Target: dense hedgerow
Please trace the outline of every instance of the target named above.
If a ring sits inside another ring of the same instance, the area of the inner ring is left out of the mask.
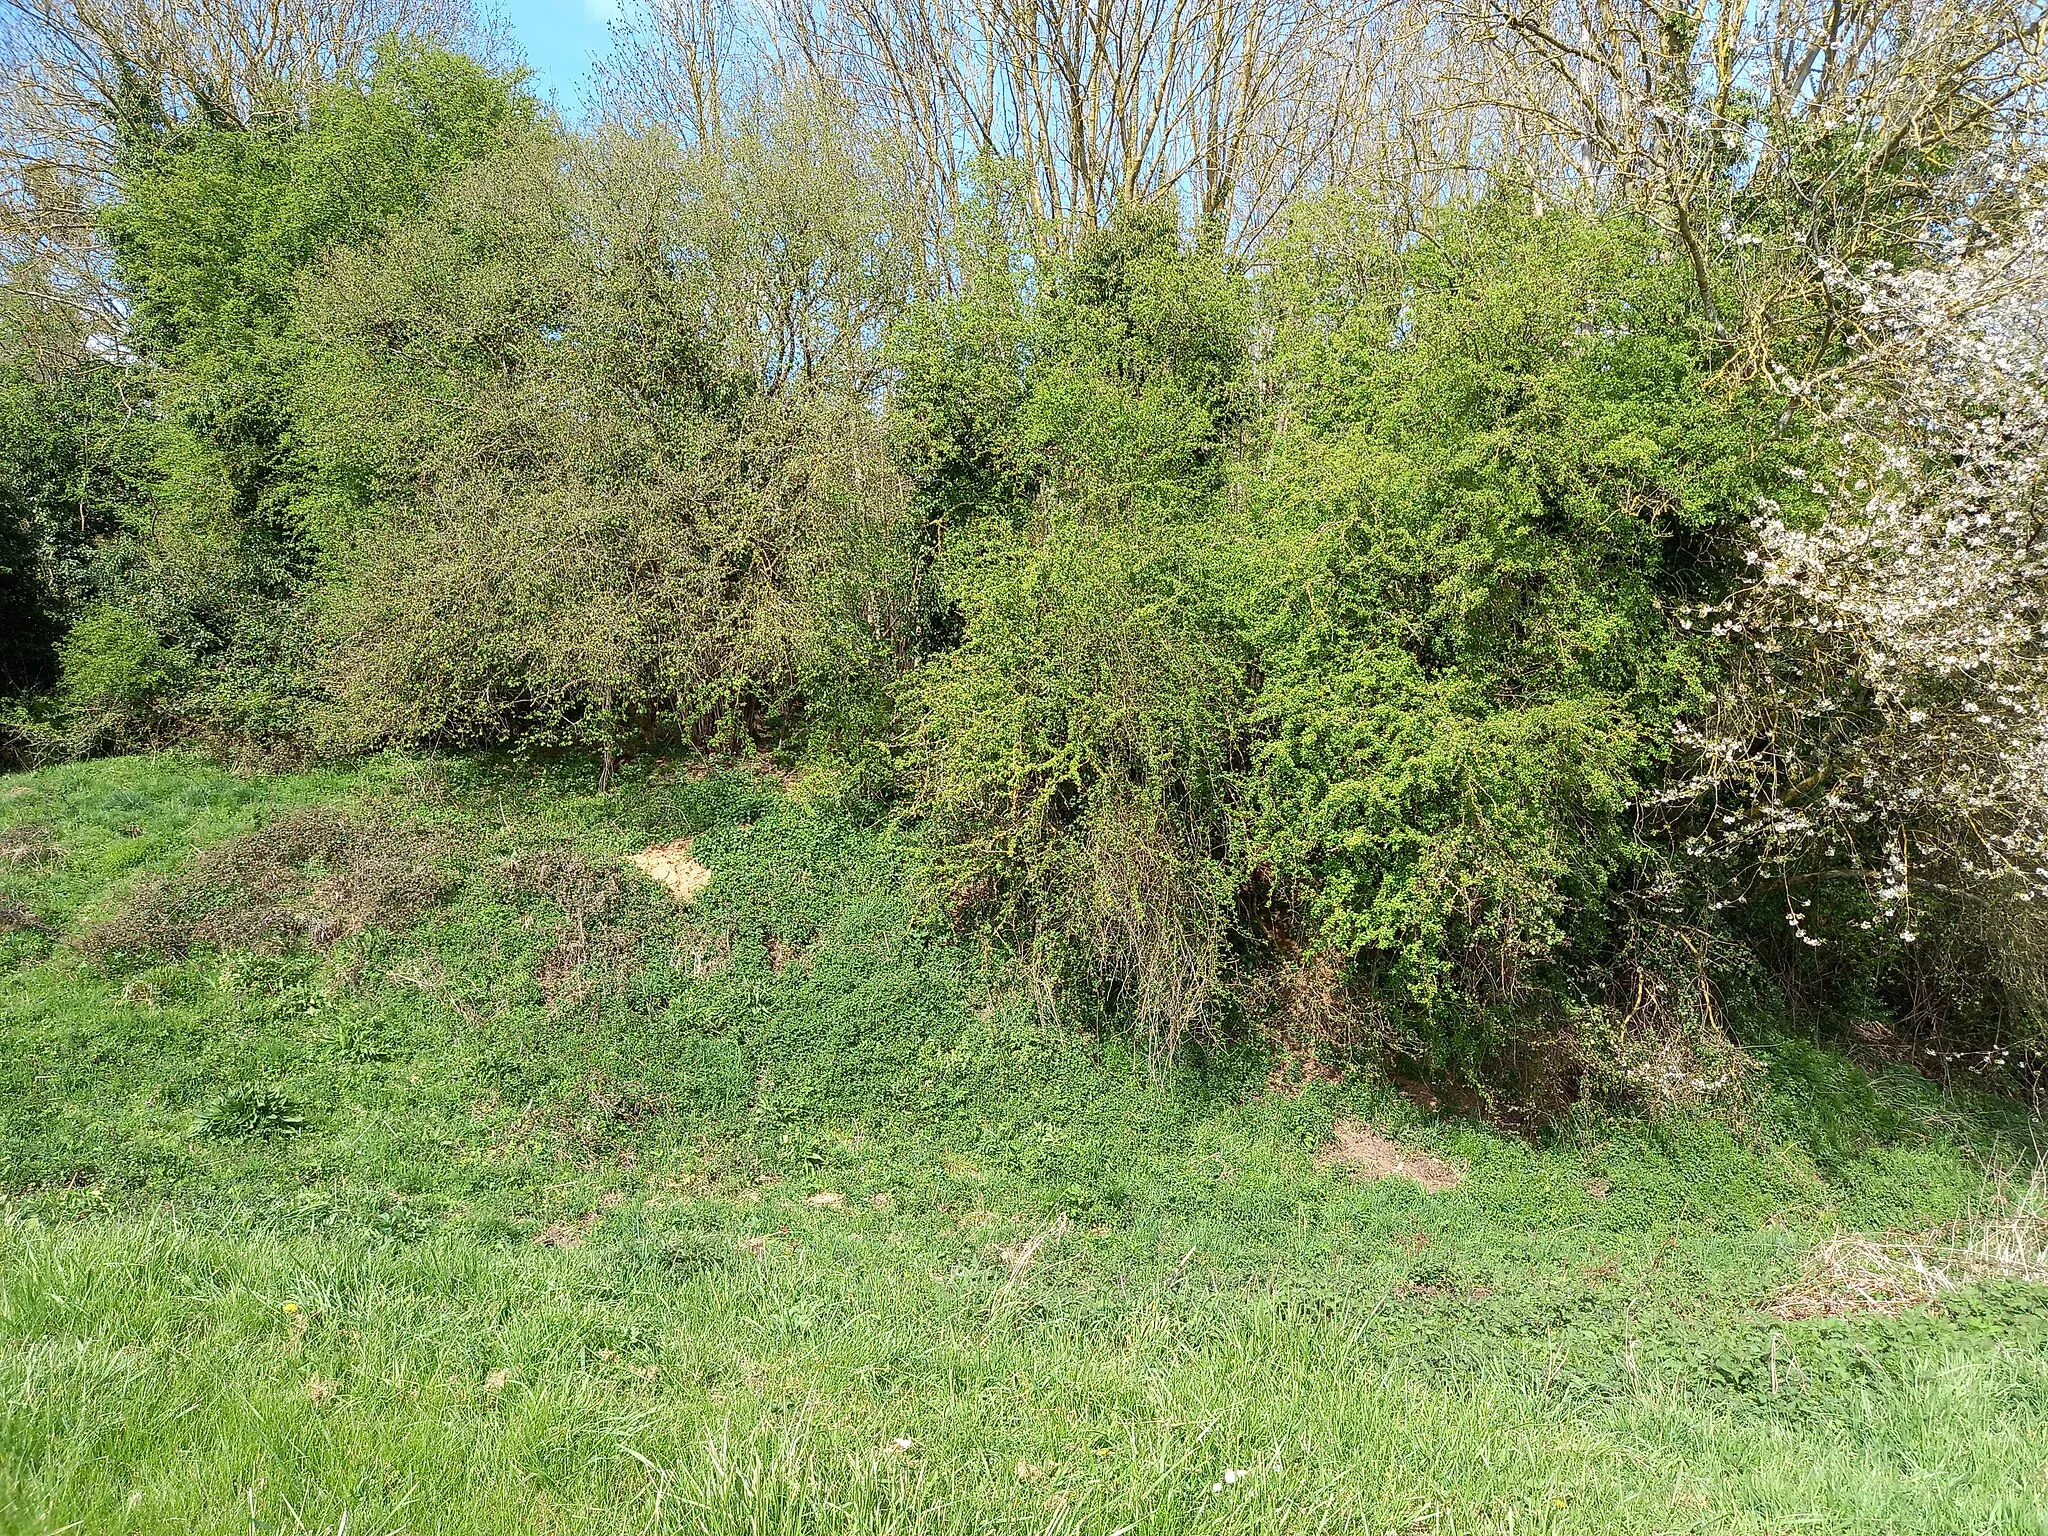
[[[917,810],[942,898],[1015,932],[1055,969],[1105,980],[1154,1037],[1170,1042],[1215,1012],[1224,976],[1255,937],[1334,956],[1360,1006],[1352,1027],[1472,1065],[1602,1003],[1584,978],[1644,963],[1620,952],[1642,931],[1664,860],[1636,826],[1635,808],[1669,761],[1674,723],[1709,697],[1714,658],[1683,613],[1726,581],[1727,534],[1782,477],[1769,400],[1721,387],[1688,280],[1667,244],[1639,224],[1554,213],[1506,197],[1441,217],[1421,243],[1391,244],[1345,199],[1306,208],[1258,290],[1159,217],[1129,217],[1019,284],[1016,258],[918,330],[905,398],[931,401],[963,355],[976,375],[1021,380],[1007,397],[935,405],[923,489],[950,541],[939,570],[961,634],[919,674],[911,737]],[[1256,360],[1248,342],[1255,308],[1268,340]],[[1255,393],[1267,402],[1254,431],[1243,413]]]
[[[923,167],[831,90],[784,82],[685,130],[639,120],[568,129],[512,73],[398,40],[288,113],[127,125],[103,234],[129,309],[122,343],[63,358],[22,329],[0,388],[0,448],[12,481],[0,527],[1,673],[20,755],[189,740],[306,754],[402,745],[591,750],[606,784],[621,754],[759,745],[835,758],[903,821],[926,913],[1015,949],[1054,1006],[1126,1021],[1152,1050],[1249,1027],[1304,1052],[1386,1047],[1436,1069],[1685,1097],[1734,1080],[1729,1015],[1762,974],[1831,1010],[1973,1016],[1993,1043],[2040,1017],[2023,901],[1988,934],[1952,879],[1913,909],[1941,942],[1915,950],[1832,876],[1889,868],[1872,839],[1899,826],[1837,762],[1782,778],[1806,747],[1788,730],[1745,765],[1701,763],[1709,722],[1740,716],[1754,746],[1794,699],[1808,716],[1873,683],[1828,646],[1736,645],[1721,603],[1760,603],[1744,557],[1824,523],[1857,548],[1870,512],[1839,488],[1910,428],[1873,405],[1847,440],[1730,306],[1756,290],[1759,235],[1698,236],[1587,198],[1560,204],[1506,178],[1416,214],[1343,186],[1294,199],[1253,253],[1171,202],[1129,195],[1080,224],[1041,221],[1027,166],[981,158],[970,197],[936,203]],[[1772,942],[1739,896],[1799,861],[1746,854],[1715,827],[1822,825],[1798,800],[1815,787],[1862,831],[1800,844],[1830,931],[1869,964]],[[1809,370],[1872,354],[1807,331],[1798,340]],[[1999,814],[2021,827],[2039,797],[2005,764]],[[2000,709],[2036,703],[2029,628]]]
[[[1273,383],[1285,420],[1247,493],[1267,565],[1248,616],[1262,683],[1253,702],[1248,841],[1275,887],[1299,904],[1315,938],[1341,952],[1395,1026],[1473,1061],[1520,1032],[1559,1024],[1602,968],[1640,969],[1642,956],[1620,956],[1667,861],[1637,823],[1640,798],[1661,782],[1676,723],[1711,697],[1715,658],[1686,614],[1725,583],[1734,530],[1763,493],[1782,493],[1787,443],[1764,391],[1732,389],[1715,376],[1715,349],[1671,244],[1629,220],[1530,215],[1521,199],[1504,197],[1442,220],[1402,250],[1372,232],[1368,211],[1335,199],[1300,220],[1268,292],[1277,325]]]

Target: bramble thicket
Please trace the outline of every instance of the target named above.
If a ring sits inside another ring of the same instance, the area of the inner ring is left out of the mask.
[[[1899,1050],[2036,1092],[2048,1035],[2048,227],[2039,6],[1450,0],[1118,0],[1104,7],[870,0],[629,8],[581,121],[543,104],[489,26],[450,4],[12,0],[1,10],[0,669],[5,751],[21,765],[184,744],[240,761],[310,762],[397,748],[567,755],[606,786],[627,757],[761,753],[833,774],[849,806],[903,842],[920,917],[1012,955],[1049,1017],[1131,1032],[1152,1053],[1247,1034],[1322,1063],[1368,1054],[1526,1104],[1707,1102],[1743,1089],[1745,1016],[1881,1026]]]

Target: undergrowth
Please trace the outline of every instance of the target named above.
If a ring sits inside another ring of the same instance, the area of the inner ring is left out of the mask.
[[[1268,1089],[1274,1063],[1253,1048],[1212,1044],[1158,1067],[1122,1037],[1047,1020],[999,959],[926,931],[907,898],[902,844],[823,781],[635,766],[603,797],[581,771],[391,758],[345,773],[243,778],[165,756],[62,767],[0,784],[1,868],[0,1019],[0,1529],[28,1531],[1246,1531],[2041,1531],[2048,1495],[2048,1319],[2036,1284],[1973,1281],[1908,1308],[1796,1317],[1782,1305],[1840,1234],[1958,1233],[1995,1210],[2002,1178],[2035,1162],[2026,1116],[1751,1024],[1761,1083],[1743,1120],[1574,1118],[1533,1142],[1428,1113],[1369,1075]],[[1456,1163],[1465,1180],[1435,1196],[1398,1179],[1358,1183],[1317,1163],[1340,1116]],[[685,837],[713,880],[688,908],[625,865],[627,854]]]

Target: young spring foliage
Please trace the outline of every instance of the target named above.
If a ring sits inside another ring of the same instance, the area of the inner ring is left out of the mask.
[[[767,730],[805,711],[828,720],[862,719],[908,646],[918,587],[905,501],[871,406],[871,333],[910,289],[914,256],[870,162],[826,104],[800,101],[755,117],[718,142],[689,146],[654,131],[551,142],[546,153],[485,161],[451,184],[422,217],[374,247],[336,253],[306,292],[303,315],[322,340],[298,404],[329,511],[333,559],[320,593],[321,732],[343,748],[386,741],[587,743]]]
[[[1506,195],[1390,241],[1355,200],[1306,208],[1254,299],[1250,284],[1156,215],[1130,216],[1068,257],[1002,264],[923,330],[903,398],[926,404],[927,492],[946,535],[941,568],[961,638],[919,675],[913,742],[919,812],[942,898],[1107,981],[1151,1037],[1167,1045],[1214,1010],[1229,963],[1306,949],[1333,957],[1366,1007],[1353,1022],[1474,1066],[1532,1030],[1554,1030],[1641,925],[1622,917],[1656,874],[1632,818],[1669,757],[1673,722],[1707,698],[1712,664],[1680,615],[1729,564],[1725,537],[1776,475],[1768,402],[1721,388],[1691,283],[1665,243],[1634,222],[1539,212]],[[949,400],[917,368],[945,378],[963,354],[982,389]]]
[[[1221,984],[1236,872],[1229,805],[1247,665],[1230,614],[1228,583],[1240,576],[1218,519],[1231,449],[1244,417],[1250,289],[1242,275],[1158,210],[1130,210],[1065,256],[992,240],[974,250],[963,296],[912,319],[900,400],[923,501],[937,533],[939,577],[958,642],[930,658],[915,679],[905,728],[913,792],[937,897],[957,918],[988,925],[1022,943],[1048,981],[1088,978],[1152,1040],[1168,1047],[1204,1015]]]
[[[1630,220],[1530,214],[1526,199],[1503,196],[1390,243],[1359,204],[1333,199],[1298,222],[1271,286],[1278,423],[1269,458],[1247,485],[1264,552],[1246,634],[1264,677],[1252,709],[1247,841],[1271,887],[1304,909],[1311,940],[1342,953],[1397,1025],[1418,1028],[1432,1048],[1478,1060],[1557,1010],[1617,942],[1617,912],[1652,876],[1631,808],[1663,771],[1675,721],[1708,697],[1712,669],[1679,610],[1718,581],[1725,538],[1775,476],[1767,402],[1723,389],[1689,281],[1666,243]]]
[[[540,110],[512,81],[458,55],[394,42],[360,80],[339,80],[316,93],[304,111],[233,127],[199,119],[132,135],[121,157],[120,197],[103,217],[116,273],[132,305],[123,346],[127,405],[139,441],[141,493],[129,502],[126,536],[106,542],[91,586],[110,613],[71,636],[66,691],[74,733],[86,747],[147,737],[167,715],[219,732],[273,737],[296,729],[302,618],[295,599],[317,549],[303,504],[293,392],[308,349],[295,312],[299,278],[324,252],[370,238],[415,212],[460,165],[536,139]],[[124,672],[123,657],[161,654],[171,664]]]
[[[1845,889],[1850,920],[1932,893],[1957,954],[1996,952],[2003,1006],[2036,987],[2038,622],[2030,298],[1978,299],[2031,271],[2026,242],[1928,273],[1825,273],[1761,170],[1712,234],[1495,175],[1483,199],[1344,190],[1292,199],[1248,262],[1220,221],[1137,193],[1081,223],[1039,223],[1028,164],[978,161],[979,194],[938,206],[933,166],[817,80],[696,81],[719,107],[669,120],[651,99],[570,130],[502,70],[397,39],[283,111],[129,121],[100,241],[125,305],[118,337],[9,322],[0,485],[0,687],[57,687],[10,723],[16,748],[86,752],[180,738],[341,753],[394,744],[595,748],[607,784],[622,751],[764,744],[847,759],[915,834],[928,911],[1018,950],[1061,1005],[1130,1022],[1151,1048],[1242,1023],[1313,1050],[1372,1041],[1483,1075],[1534,1042],[1614,1083],[1716,1085],[1730,962],[1770,946],[1703,888],[1731,871]],[[1810,393],[1773,391],[1793,364],[1871,371],[1832,443],[1809,432]],[[1832,249],[1912,255],[1922,203],[1878,189]],[[2010,169],[1965,199],[1996,245],[2031,183]],[[1759,568],[1718,631],[1694,621],[1738,584],[1752,542]],[[1674,742],[1709,748],[1701,784],[1672,760]],[[1844,317],[1860,309],[1874,346],[1843,349]]]

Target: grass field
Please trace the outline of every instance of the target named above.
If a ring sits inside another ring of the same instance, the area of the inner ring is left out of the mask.
[[[1271,1062],[1248,1050],[1203,1053],[1154,1071],[1110,1038],[1047,1024],[999,964],[920,928],[903,898],[899,846],[815,782],[642,770],[600,799],[582,773],[396,759],[345,772],[242,778],[197,760],[157,756],[0,778],[0,1524],[6,1532],[1256,1532],[2048,1532],[2048,1287],[1988,1280],[1903,1312],[1788,1319],[1772,1306],[1837,1232],[1924,1234],[2009,1213],[2038,1159],[2027,1116],[1791,1038],[1759,1035],[1756,1103],[1736,1121],[1579,1119],[1534,1143],[1428,1115],[1370,1079],[1269,1092]],[[1465,1181],[1433,1196],[1405,1179],[1352,1180],[1315,1157],[1347,1116],[1455,1162]],[[623,859],[687,834],[712,883],[687,911]]]

